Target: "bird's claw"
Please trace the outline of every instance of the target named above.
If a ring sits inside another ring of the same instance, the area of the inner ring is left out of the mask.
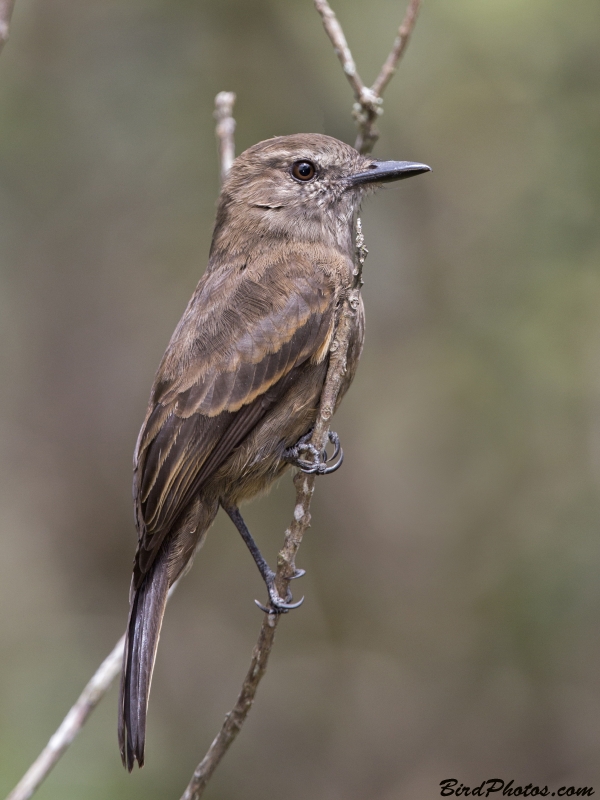
[[[306,574],[306,570],[300,568],[296,568],[295,573],[287,580],[294,580],[302,577]]]
[[[334,453],[329,458],[325,449],[321,453],[308,441],[312,435],[312,430],[293,446],[285,451],[285,456],[287,460],[306,474],[311,474],[322,475],[329,474],[337,470],[343,462],[344,455],[341,446],[338,434],[333,431],[328,431],[328,439],[334,446]],[[310,454],[314,459],[310,462],[300,456],[305,453]]]
[[[304,596],[298,601],[294,603],[290,602],[292,599],[291,591],[288,589],[285,600],[279,595],[275,586],[275,576],[273,575],[271,579],[267,584],[270,602],[268,608],[257,600],[254,601],[257,606],[266,613],[273,613],[277,614],[286,613],[290,610],[298,608],[304,601]],[[306,571],[302,569],[296,569],[294,574],[287,580],[291,580],[302,577]]]
[[[264,605],[259,601],[255,599],[255,604],[264,612],[268,614],[282,614],[299,607],[304,601],[304,595],[300,600],[295,603],[285,603],[282,598],[278,597],[276,601],[270,592],[270,604],[268,607]]]

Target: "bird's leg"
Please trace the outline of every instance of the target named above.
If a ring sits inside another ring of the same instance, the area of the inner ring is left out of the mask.
[[[256,604],[267,613],[284,613],[301,605],[305,597],[295,603],[291,603],[292,595],[288,588],[286,599],[280,598],[275,585],[275,574],[270,568],[260,551],[243,519],[237,505],[227,505],[220,503],[238,530],[253,557],[267,587],[271,607],[267,608],[256,600]],[[305,570],[297,570],[291,579],[298,578],[305,574]]]
[[[284,459],[298,468],[304,473],[320,475],[329,474],[335,471],[341,466],[344,456],[338,434],[333,431],[328,432],[329,441],[334,445],[334,453],[329,458],[325,449],[320,453],[309,441],[312,435],[312,429],[293,446],[284,451]],[[310,462],[301,456],[305,454],[311,454],[314,460]]]

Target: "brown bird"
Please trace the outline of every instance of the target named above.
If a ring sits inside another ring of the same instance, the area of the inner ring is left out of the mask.
[[[134,456],[134,496],[138,543],[134,564],[120,698],[119,741],[123,762],[131,772],[136,759],[143,766],[147,705],[154,662],[168,590],[190,565],[221,505],[227,512],[247,544],[268,587],[270,610],[282,613],[298,605],[278,596],[272,572],[262,557],[237,508],[240,502],[267,490],[290,464],[322,474],[338,467],[341,460],[329,467],[324,453],[313,467],[303,457],[306,438],[315,422],[335,328],[336,310],[352,280],[355,218],[366,189],[430,170],[426,165],[409,162],[379,162],[330,137],[313,133],[273,138],[251,147],[234,161],[220,195],[208,266],[172,337],[156,375]],[[364,325],[361,305],[350,342],[347,373],[340,394],[340,400],[353,379],[362,348]]]

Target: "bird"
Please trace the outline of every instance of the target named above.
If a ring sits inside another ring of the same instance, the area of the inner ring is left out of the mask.
[[[169,588],[188,570],[220,507],[229,515],[250,550],[268,589],[270,613],[284,613],[300,604],[278,596],[273,573],[262,556],[239,511],[240,503],[266,491],[291,466],[323,474],[339,467],[340,459],[330,465],[326,455],[312,452],[307,441],[315,422],[336,324],[336,312],[352,282],[355,224],[363,195],[383,184],[427,172],[428,165],[407,161],[379,161],[334,138],[320,134],[298,134],[273,137],[252,146],[235,159],[221,188],[207,267],[174,332],[156,374],[134,454],[133,496],[138,543],[134,561],[119,703],[119,744],[124,767],[144,764],[147,707],[154,663]],[[361,303],[355,316],[348,351],[347,368],[338,399],[338,404],[354,377],[364,340],[364,311]],[[334,459],[340,454],[339,439],[332,433]],[[306,459],[307,450],[318,457],[315,465]]]

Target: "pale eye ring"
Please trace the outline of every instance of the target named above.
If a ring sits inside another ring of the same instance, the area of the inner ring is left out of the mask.
[[[292,165],[291,174],[294,179],[300,182],[307,182],[313,179],[317,172],[315,165],[311,161],[305,160],[298,160]]]

